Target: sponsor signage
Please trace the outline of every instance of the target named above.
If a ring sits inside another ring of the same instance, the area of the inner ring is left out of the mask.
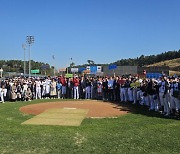
[[[97,66],[97,72],[102,72],[102,66]]]
[[[109,65],[109,70],[116,69],[117,67],[117,65],[113,64],[111,65]]]
[[[31,70],[32,75],[33,74],[37,74],[40,73],[40,70],[38,69],[34,70]]]
[[[87,65],[86,70],[90,70],[90,66],[88,66]]]
[[[90,66],[90,72],[92,73],[96,73],[97,71],[97,66]]]
[[[102,72],[102,66],[87,66],[86,69],[87,72],[91,74],[96,74],[98,72]]]
[[[71,72],[76,73],[74,72],[78,72],[78,68],[71,68]]]
[[[66,72],[66,68],[61,68],[60,67],[59,72]]]
[[[84,67],[80,67],[78,70],[78,72],[82,72],[87,69]]]
[[[147,73],[146,76],[148,78],[153,78],[157,79],[161,77],[163,75],[160,73]]]
[[[68,78],[72,78],[73,76],[73,74],[65,74],[65,77]]]

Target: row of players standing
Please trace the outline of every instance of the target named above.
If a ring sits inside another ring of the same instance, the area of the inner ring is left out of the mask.
[[[38,78],[39,79],[33,79],[17,78],[13,78],[15,79],[10,79],[1,81],[0,84],[0,94],[1,102],[10,101],[17,101],[15,100],[22,101],[31,101],[32,99],[36,99],[40,98],[40,99],[47,94],[49,98],[50,96],[55,97],[56,95],[56,83],[54,79],[52,80],[48,79],[44,80],[43,81]],[[43,87],[44,81],[46,85],[46,88]],[[55,90],[52,89],[55,87]]]
[[[170,114],[174,115],[176,112],[180,113],[180,82],[179,78],[168,78],[164,76],[163,76],[157,80],[153,79],[143,79],[145,80],[139,79],[126,79],[126,81],[122,81],[125,83],[120,86],[120,91],[121,101],[127,102],[128,101],[133,103],[134,104],[138,103],[142,105],[145,105],[149,107],[149,110],[152,110],[159,111],[166,116],[169,116]]]
[[[63,99],[67,98],[72,99],[72,98],[77,99],[81,98],[82,99],[89,99],[93,98],[96,99],[96,91],[97,87],[96,82],[93,77],[93,89],[92,86],[92,80],[88,78],[85,82],[82,76],[81,78],[77,77],[71,78],[67,78],[60,76],[61,77],[51,78],[52,77],[44,78],[27,78],[29,79],[23,78],[16,78],[4,80],[0,81],[0,96],[1,102],[7,101],[26,100],[38,99],[47,98],[63,98]]]
[[[171,114],[175,114],[177,111],[180,112],[180,83],[179,78],[168,78],[164,76],[157,80],[153,79],[145,79],[143,80],[137,77],[126,77],[128,78],[122,77],[96,77],[98,78],[89,77],[85,78],[76,76],[72,78],[66,78],[61,76],[57,79],[57,83],[53,78],[53,82],[50,84],[54,83],[54,88],[58,91],[53,93],[55,94],[57,93],[57,97],[60,98],[86,99],[102,99],[105,101],[112,101],[131,102],[134,104],[139,103],[139,104],[148,106],[150,110],[161,111],[164,115],[168,116]],[[47,89],[43,85],[43,89]],[[51,91],[52,91],[52,86],[50,86]],[[42,94],[43,96],[43,91]]]
[[[107,79],[109,78],[99,78],[87,77],[89,78],[80,77],[76,76],[72,78],[66,78],[62,76],[55,78],[47,77],[49,78],[38,78],[36,79],[32,78],[28,79],[20,78],[8,79],[0,82],[0,91],[1,101],[6,101],[27,100],[35,99],[48,98],[61,98],[66,99],[64,98],[73,99],[96,99],[113,100],[114,79],[113,78]]]
[[[80,77],[76,76],[72,78],[66,78],[62,76],[55,78],[49,78],[51,77],[40,79],[41,78],[33,79],[19,79],[1,82],[1,87],[0,92],[2,102],[4,96],[6,100],[26,100],[46,98],[54,98],[93,99],[102,99],[105,101],[113,101],[130,102],[143,104],[149,106],[149,109],[158,111],[159,110],[163,111],[167,115],[176,110],[180,110],[180,106],[179,93],[180,89],[179,78],[169,78],[163,77],[159,80],[145,79],[143,80],[136,77],[127,77],[129,78],[121,77],[99,77],[95,78],[91,77]]]

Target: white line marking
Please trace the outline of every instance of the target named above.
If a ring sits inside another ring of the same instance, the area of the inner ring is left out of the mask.
[[[66,109],[78,109],[76,108],[63,108]]]

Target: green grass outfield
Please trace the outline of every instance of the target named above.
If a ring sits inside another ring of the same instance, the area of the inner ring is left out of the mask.
[[[111,154],[132,153],[160,153],[165,154],[180,153],[180,120],[168,119],[163,118],[156,113],[150,112],[144,107],[130,105],[132,108],[140,108],[132,113],[127,114],[114,119],[107,118],[103,119],[85,119],[79,127],[53,126],[21,125],[22,122],[34,116],[30,115],[27,115],[19,111],[20,107],[28,104],[32,104],[49,101],[51,100],[36,100],[29,103],[25,102],[21,102],[0,104],[0,154],[7,153],[17,154],[32,153],[36,154],[43,153],[48,153],[57,154],[55,153],[66,154],[73,153],[82,154],[95,153],[104,154],[113,153]],[[55,99],[50,101],[56,101]]]

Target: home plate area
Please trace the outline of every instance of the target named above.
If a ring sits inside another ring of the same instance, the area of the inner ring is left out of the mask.
[[[115,117],[119,116],[128,112],[128,110],[116,104],[109,103],[101,101],[83,100],[85,101],[64,101],[44,103],[28,105],[24,106],[20,108],[20,111],[25,113],[35,115],[34,117],[22,123],[22,125],[53,125],[72,126],[80,126],[84,118],[100,118],[111,117]]]

